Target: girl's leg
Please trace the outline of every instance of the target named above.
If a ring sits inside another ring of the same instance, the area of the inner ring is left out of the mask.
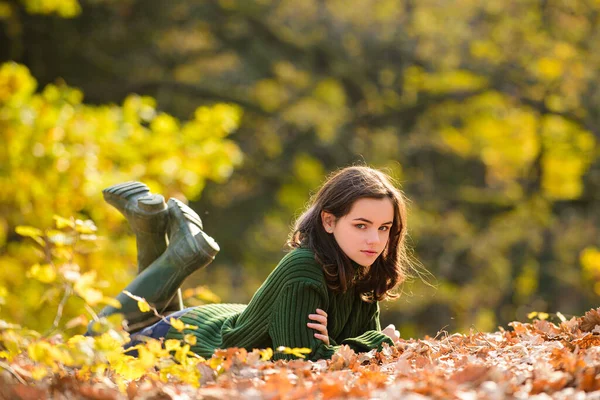
[[[145,299],[161,313],[165,311],[166,307],[173,298],[185,278],[195,271],[209,264],[219,250],[217,243],[202,231],[202,227],[193,211],[176,199],[170,199],[168,203],[168,218],[167,231],[169,242],[167,249],[132,281],[124,290]],[[106,316],[116,313],[123,313],[130,325],[131,332],[153,323],[153,314],[140,312],[137,302],[122,292],[116,297],[123,307],[119,309],[109,306],[105,307],[98,316]]]
[[[138,275],[143,271],[167,249],[167,237],[166,233],[168,220],[168,210],[163,196],[159,194],[152,194],[147,186],[140,182],[126,182],[109,187],[103,191],[105,200],[120,211],[128,221],[136,237],[138,269]],[[181,290],[179,288],[176,295],[166,308],[164,313],[171,313],[184,308]],[[195,212],[184,205],[187,214],[202,230],[202,222]]]

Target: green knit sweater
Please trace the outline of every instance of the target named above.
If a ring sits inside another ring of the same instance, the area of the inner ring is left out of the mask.
[[[208,358],[219,348],[242,347],[250,351],[255,348],[276,348],[283,346],[294,348],[306,347],[313,351],[306,357],[311,360],[329,359],[342,344],[346,344],[358,352],[364,352],[376,348],[380,350],[383,342],[393,345],[393,340],[381,332],[378,302],[366,303],[352,288],[345,293],[334,293],[327,288],[322,268],[315,260],[314,253],[307,249],[295,249],[284,257],[253,296],[248,305],[238,304],[211,304],[192,308],[180,318],[187,324],[198,326],[198,329],[179,332],[171,327],[167,334],[167,339],[182,339],[185,334],[195,334],[198,342],[190,349],[199,355]],[[315,330],[306,326],[307,322],[316,322],[309,319],[307,315],[316,313],[317,308],[323,309],[328,315],[327,327],[331,345],[326,345],[314,336]],[[276,353],[273,359],[291,359],[295,356]]]

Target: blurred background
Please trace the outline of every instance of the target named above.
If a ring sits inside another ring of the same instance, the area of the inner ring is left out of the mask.
[[[95,251],[80,250],[75,261],[83,272],[95,271],[105,293],[115,295],[135,274],[135,241],[123,216],[102,201],[101,189],[120,181],[143,180],[156,192],[186,200],[202,216],[206,230],[222,247],[213,265],[192,275],[185,287],[205,286],[188,303],[216,300],[246,303],[283,254],[289,227],[329,171],[359,162],[386,169],[398,181],[409,200],[410,243],[415,258],[433,275],[425,283],[417,276],[402,286],[402,298],[382,304],[382,326],[395,322],[405,338],[447,332],[492,331],[514,320],[526,320],[530,311],[579,315],[600,304],[600,162],[597,142],[600,132],[600,3],[594,0],[539,0],[507,2],[420,0],[213,0],[0,0],[0,319],[43,330],[52,325],[63,291],[53,258],[32,241],[15,233],[17,225],[51,229],[54,215],[93,220],[98,227]],[[74,296],[64,303],[63,317],[66,322],[82,314],[82,301]],[[72,333],[83,329],[71,323]]]

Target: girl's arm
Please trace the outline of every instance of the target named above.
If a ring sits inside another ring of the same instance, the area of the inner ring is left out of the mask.
[[[384,342],[391,346],[394,346],[394,340],[383,332],[382,333],[380,322],[380,313],[379,302],[374,303],[364,303],[369,309],[367,319],[367,323],[362,322],[364,328],[362,328],[358,336],[344,339],[340,344],[347,344],[354,350],[357,352],[366,352],[375,348],[380,349]]]
[[[274,349],[283,346],[293,348],[309,348],[313,351],[306,357],[311,360],[329,359],[340,346],[329,345],[314,336],[315,330],[306,325],[313,321],[307,317],[318,308],[326,311],[327,299],[326,292],[320,283],[304,280],[289,283],[285,285],[277,299],[269,326],[269,333],[272,339]],[[273,359],[291,359],[295,356],[276,353]]]

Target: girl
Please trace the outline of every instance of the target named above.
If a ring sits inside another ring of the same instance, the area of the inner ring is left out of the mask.
[[[121,309],[107,307],[99,314],[104,316],[117,312],[125,313],[134,342],[143,336],[156,338],[181,339],[188,333],[198,338],[191,350],[203,357],[209,358],[217,348],[242,347],[247,349],[285,346],[310,348],[309,360],[329,359],[339,346],[346,344],[358,352],[380,349],[383,342],[393,345],[399,340],[399,333],[392,324],[381,331],[379,316],[379,300],[399,297],[391,291],[404,280],[409,263],[405,247],[407,229],[405,201],[400,191],[392,185],[387,175],[369,167],[356,166],[343,169],[331,175],[313,198],[307,210],[298,218],[288,240],[291,251],[285,255],[247,304],[213,304],[188,308],[169,315],[197,328],[179,332],[163,320],[141,329],[152,322],[138,310],[137,301],[122,293],[116,298],[123,304]],[[188,207],[173,198],[165,205],[163,196],[150,194],[146,185],[134,182],[114,186],[104,191],[106,200],[120,210],[130,222],[137,238],[140,274],[124,289],[145,299],[163,313],[168,310],[178,288],[188,275],[210,263],[219,249],[216,243],[204,233],[201,219]],[[289,359],[295,356],[276,353],[274,359]]]

